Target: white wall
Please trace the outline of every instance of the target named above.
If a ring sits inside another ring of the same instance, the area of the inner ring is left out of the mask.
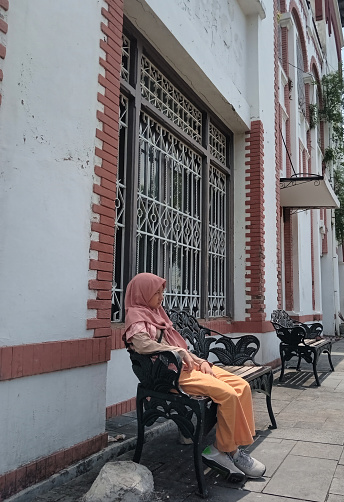
[[[172,9],[169,0],[124,0],[124,12],[133,23],[200,97],[234,132],[241,132],[247,129],[250,123],[250,111],[246,89],[246,73],[245,62],[247,58],[246,35],[246,24],[245,17],[236,1],[224,2],[217,0],[210,2],[203,0],[174,0]]]
[[[111,359],[108,363],[107,370],[106,406],[110,406],[116,403],[124,401],[133,398],[136,394],[137,384],[139,382],[132,369],[129,355],[125,349],[115,350],[111,352]]]
[[[86,319],[91,316],[87,309],[89,269],[90,225],[93,181],[97,99],[100,47],[101,0],[60,0],[56,2],[41,0],[11,0],[7,18],[9,28],[6,37],[6,57],[3,64],[2,101],[0,112],[0,214],[0,345],[13,345],[90,337],[94,333],[86,330]],[[106,396],[106,363],[92,366],[0,382],[0,473],[6,472],[63,448],[67,448],[104,432]]]
[[[326,224],[328,231],[327,236],[328,248],[328,252],[321,257],[321,269],[322,291],[323,315],[323,321],[324,333],[328,335],[333,335],[335,332],[335,316],[339,310],[339,305],[336,305],[337,300],[335,290],[336,281],[334,275],[335,271],[338,273],[336,250],[333,245],[333,236],[331,230],[331,210],[326,210]]]
[[[313,311],[312,300],[312,270],[311,247],[311,226],[310,211],[303,211],[298,214],[299,232],[299,274],[300,278],[299,285],[300,290],[299,295],[300,302],[299,306],[301,314],[308,314]],[[318,256],[314,258],[318,261]]]
[[[1,382],[0,387],[0,452],[0,474],[15,469],[19,466],[73,445],[104,432],[105,420],[105,389],[106,367],[104,363],[85,368],[80,368],[24,378]]]
[[[3,69],[2,102],[0,114],[0,157],[1,161],[0,244],[0,344],[9,345],[92,336],[86,331],[91,197],[93,178],[98,78],[99,68],[100,10],[101,2],[97,0],[60,0],[56,2],[41,0],[11,0],[8,16],[7,51]]]

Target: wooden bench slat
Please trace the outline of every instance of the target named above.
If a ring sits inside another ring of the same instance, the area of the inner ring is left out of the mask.
[[[222,368],[229,372],[237,375],[243,378],[248,381],[259,377],[263,375],[272,372],[271,367],[267,366],[222,366]]]

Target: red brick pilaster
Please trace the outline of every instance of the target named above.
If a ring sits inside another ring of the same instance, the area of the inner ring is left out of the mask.
[[[9,0],[0,0],[0,32],[6,36],[8,29],[8,25],[6,20],[7,18],[7,12],[9,8]],[[0,106],[2,101],[2,91],[1,86],[2,88],[3,74],[3,68],[2,70],[3,61],[6,56],[6,47],[4,43],[0,43]],[[4,40],[4,36],[1,38]]]
[[[261,121],[255,121],[251,123],[251,129],[246,138],[246,159],[246,178],[245,176],[247,190],[246,203],[246,236],[246,294],[248,298],[246,305],[246,320],[255,321],[264,321],[266,316],[265,309],[265,229],[264,202],[264,133],[263,126]]]
[[[87,319],[87,329],[94,329],[94,337],[111,336],[111,294],[113,274],[115,211],[119,122],[119,98],[122,43],[123,9],[123,0],[106,0],[108,8],[102,8],[103,21],[101,24],[102,36],[100,40],[100,46],[104,55],[100,57],[99,62],[103,69],[103,74],[99,74],[98,81],[103,90],[98,93],[99,108],[97,114],[99,125],[96,131],[97,142],[95,152],[98,159],[95,169],[97,180],[93,187],[94,197],[94,202],[92,206],[93,213],[91,221],[92,239],[90,245],[90,270],[95,272],[95,277],[89,281],[89,289],[95,291],[95,298],[88,300],[88,309],[96,311],[96,317]]]

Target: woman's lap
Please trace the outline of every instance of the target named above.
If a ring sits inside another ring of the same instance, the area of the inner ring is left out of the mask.
[[[190,394],[209,396],[215,400],[222,399],[226,395],[231,395],[236,396],[241,395],[244,390],[248,385],[242,378],[235,375],[213,365],[213,370],[216,375],[216,377],[194,370],[191,372],[182,372],[179,382],[184,391]]]

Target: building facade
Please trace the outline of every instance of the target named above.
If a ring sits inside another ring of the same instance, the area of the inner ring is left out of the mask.
[[[57,2],[0,0],[0,190],[1,198],[0,287],[0,501],[107,446],[105,418],[135,409],[136,383],[122,339],[124,331],[124,295],[127,282],[138,272],[149,271],[167,278],[165,306],[188,310],[217,331],[231,335],[254,332],[261,342],[258,363],[279,365],[278,341],[269,322],[272,309],[283,308],[300,321],[322,320],[327,335],[338,331],[338,313],[341,309],[342,253],[335,236],[334,210],[339,204],[332,187],[335,162],[323,162],[333,137],[329,123],[315,120],[312,110],[322,108],[322,76],[341,70],[342,33],[339,7],[334,0],[275,0],[271,2],[244,0],[172,0],[61,0]]]

